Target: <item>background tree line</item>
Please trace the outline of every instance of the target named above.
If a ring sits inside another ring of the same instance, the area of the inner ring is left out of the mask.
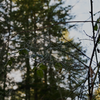
[[[68,38],[68,31],[71,27],[75,27],[72,25],[62,23],[64,22],[70,20],[75,17],[70,14],[71,6],[64,7],[62,6],[64,2],[61,0],[51,5],[51,0],[1,0],[0,3],[0,19],[1,17],[0,24],[0,68],[0,96],[1,100],[8,100],[10,97],[10,100],[66,100],[69,96],[73,100],[77,97],[78,98],[82,98],[82,100],[86,99],[87,95],[83,93],[83,97],[82,97],[80,92],[83,81],[84,83],[84,78],[86,74],[87,69],[85,65],[83,64],[87,62],[87,59],[84,59],[82,52],[85,53],[80,44],[81,43],[75,43],[72,39]],[[10,75],[13,70],[16,71],[20,71],[22,81],[18,82],[14,81],[14,79],[8,76]],[[17,88],[13,89],[15,85]],[[66,25],[67,27],[68,29],[66,29]],[[76,46],[78,50],[75,48]],[[81,52],[77,51],[80,50]]]

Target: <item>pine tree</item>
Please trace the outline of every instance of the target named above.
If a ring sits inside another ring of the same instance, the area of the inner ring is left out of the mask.
[[[27,0],[23,0],[21,1],[17,1],[16,4],[20,4],[20,9],[16,11],[12,14],[14,22],[14,26],[18,26],[16,25],[20,23],[20,24],[22,24],[17,27],[14,27],[14,30],[18,33],[18,31],[22,34],[17,34],[17,35],[21,40],[21,42],[19,42],[20,46],[20,47],[15,48],[19,50],[19,53],[22,57],[19,56],[18,59],[18,61],[21,61],[21,64],[25,62],[25,64],[22,68],[24,67],[26,70],[25,69],[25,74],[23,76],[23,83],[22,81],[23,85],[21,87],[25,92],[26,95],[25,100],[30,100],[30,94],[31,96],[30,88],[33,88],[34,87],[34,94],[34,98],[37,100],[37,90],[38,86],[34,86],[33,87],[31,86],[33,83],[32,84],[30,80],[32,80],[30,75],[33,73],[31,70],[32,70],[30,64],[29,60],[30,60],[29,56],[29,52],[27,50],[31,51],[34,54],[31,56],[37,55],[37,52],[39,49],[37,45],[37,36],[36,31],[37,25],[36,27],[36,22],[38,19],[36,16],[36,15],[38,11],[38,7],[39,7],[41,3],[42,2],[38,3],[32,0],[29,3]],[[39,80],[37,76],[37,67],[36,69],[37,63],[36,58],[34,60],[34,74],[35,75],[31,77],[33,78],[34,77],[34,83],[36,85],[37,85]],[[37,8],[36,12],[33,10]],[[19,16],[19,17],[17,20],[16,17]],[[23,29],[24,32],[20,32]],[[16,41],[14,39],[14,41],[16,45]],[[33,30],[32,32],[28,30]],[[18,69],[20,67],[19,65]],[[23,13],[23,17],[22,15]],[[32,43],[33,42],[35,43]],[[31,47],[32,46],[34,47]]]
[[[74,99],[77,94],[79,83],[83,80],[79,81],[79,77],[78,79],[76,78],[83,75],[80,75],[81,71],[85,72],[84,71],[83,66],[80,62],[80,61],[84,62],[86,61],[82,59],[81,54],[77,52],[73,46],[68,43],[70,42],[64,42],[60,40],[63,36],[63,32],[66,31],[66,24],[63,23],[67,20],[71,20],[72,16],[70,16],[69,11],[71,8],[71,6],[66,7],[62,7],[63,2],[61,0],[57,3],[50,5],[51,0],[45,1],[47,0],[29,0],[22,0],[18,1],[18,0],[13,2],[14,4],[17,8],[12,12],[10,14],[11,19],[12,23],[13,34],[11,34],[12,42],[11,42],[14,49],[13,52],[18,55],[13,57],[15,61],[14,64],[14,68],[15,70],[19,70],[23,73],[22,78],[22,82],[17,83],[18,87],[16,90],[12,90],[12,97],[11,100],[15,100],[13,99],[19,100],[23,98],[26,100],[56,100],[65,99],[70,96],[71,92],[74,95],[72,99]],[[82,50],[81,45],[73,42],[73,41],[69,41],[74,45],[75,45]],[[61,82],[64,86],[68,83],[68,90],[61,87]],[[64,85],[65,82],[64,82],[65,78],[68,82]],[[21,98],[21,94],[26,94],[24,95]],[[76,91],[72,91],[75,87]],[[64,75],[66,72],[68,76]],[[14,91],[15,94],[13,94]]]
[[[0,95],[2,100],[6,100],[4,99],[9,96],[9,87],[11,80],[8,76],[8,74],[9,74],[11,70],[10,66],[12,65],[12,61],[15,60],[10,56],[9,55],[11,48],[10,49],[10,44],[11,40],[10,42],[11,30],[11,18],[10,14],[12,11],[12,1],[10,0],[1,0],[0,3],[0,8],[1,6],[0,13],[0,19],[1,17],[0,24],[0,30],[1,28],[0,33],[0,50],[1,48],[0,53],[0,67],[1,71],[0,73],[1,79],[0,77],[1,87],[1,95]]]

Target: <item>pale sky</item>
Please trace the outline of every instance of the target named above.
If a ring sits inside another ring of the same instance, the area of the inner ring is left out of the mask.
[[[76,18],[73,20],[78,21],[82,21],[80,20],[84,21],[88,19],[89,20],[91,20],[91,14],[89,13],[91,9],[90,4],[90,0],[66,0],[66,4],[64,5],[70,4],[75,5],[71,11],[71,13],[76,15]],[[79,39],[89,39],[89,37],[87,37],[83,31],[84,29],[85,31],[88,35],[92,36],[93,32],[92,34],[92,24],[90,23],[84,23],[83,26],[81,23],[77,25],[80,25],[78,29],[80,32],[76,31],[72,29],[70,32],[70,36],[73,37],[74,37],[75,41],[79,42]],[[83,48],[87,50],[87,53],[86,54],[91,58],[92,53],[94,45],[93,46],[93,41],[83,40],[81,40]],[[98,13],[96,12],[100,11],[100,0],[93,0],[93,14]],[[97,19],[100,15],[100,13],[97,14],[93,17],[95,22]],[[100,53],[97,53],[98,59],[99,63],[100,61]],[[100,43],[98,46],[99,50],[100,48]],[[95,57],[94,60],[95,62]],[[93,63],[92,65],[94,66]]]
[[[72,20],[77,21],[84,21],[88,19],[89,20],[91,20],[91,14],[89,13],[91,10],[90,4],[90,0],[66,0],[65,6],[70,4],[75,6],[73,8],[71,11],[72,14],[76,15],[76,18]],[[75,41],[78,41],[79,43],[79,39],[89,39],[91,38],[87,37],[83,31],[84,30],[88,35],[92,36],[93,32],[92,34],[92,24],[90,23],[79,23],[78,31],[77,31],[73,29],[70,31],[70,36],[73,37],[74,37]],[[83,45],[84,49],[87,49],[87,54],[90,58],[92,53],[93,47],[93,42],[88,40],[81,40],[82,44],[82,47]],[[96,12],[100,11],[100,0],[93,0],[93,13],[98,13]],[[96,20],[100,15],[100,13],[96,14],[94,17],[95,22]],[[100,45],[99,43],[98,47],[100,47],[99,45]],[[98,55],[100,55],[99,53]]]

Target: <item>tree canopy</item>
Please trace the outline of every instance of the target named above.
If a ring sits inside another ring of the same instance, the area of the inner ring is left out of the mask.
[[[86,51],[84,51],[80,43],[76,43],[73,39],[69,37],[69,33],[67,28],[66,30],[66,26],[71,27],[73,27],[71,25],[64,23],[66,20],[70,20],[74,18],[75,17],[70,14],[70,11],[72,7],[70,5],[66,7],[61,6],[65,3],[61,0],[58,0],[58,3],[54,2],[54,4],[50,4],[52,0],[2,0],[0,4],[1,8],[0,12],[1,16],[0,25],[1,30],[0,31],[0,66],[1,71],[0,72],[0,91],[1,95],[0,96],[1,100],[6,100],[6,98],[10,99],[11,100],[66,100],[69,96],[73,100],[77,97],[81,99],[81,92],[80,94],[82,84],[85,80],[84,77],[86,76],[87,66],[84,66],[88,59],[84,59],[84,55]],[[22,81],[17,82],[13,78],[8,76],[13,72],[11,71],[20,71]],[[88,97],[84,96],[85,100]]]

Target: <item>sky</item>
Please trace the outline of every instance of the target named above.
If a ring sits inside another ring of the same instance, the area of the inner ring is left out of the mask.
[[[74,40],[77,42],[82,42],[81,46],[82,45],[84,49],[84,50],[88,51],[86,53],[90,58],[92,53],[93,47],[93,41],[87,40],[85,39],[92,39],[90,38],[86,35],[86,34],[90,35],[91,37],[93,33],[92,30],[92,24],[90,23],[79,23],[76,25],[78,25],[77,29],[79,30],[75,30],[73,29],[69,30],[71,38],[72,37],[74,37]],[[72,16],[73,14],[77,16],[72,20],[77,21],[84,21],[86,20],[91,21],[91,17],[90,10],[91,12],[90,0],[66,0],[65,2],[65,6],[69,5],[69,4],[73,6],[74,6],[71,11]],[[93,14],[97,13],[100,9],[100,0],[93,0]],[[100,13],[96,14],[94,17],[95,22],[100,15]],[[100,48],[99,44],[100,45],[99,43],[98,48]],[[98,59],[100,58],[99,56]],[[100,55],[99,53],[98,55]]]
[[[73,29],[69,30],[70,36],[73,37],[75,42],[81,42],[84,50],[86,50],[86,55],[87,55],[91,58],[92,51],[94,46],[93,45],[93,41],[87,40],[83,40],[86,39],[90,39],[86,34],[87,34],[91,36],[92,36],[93,32],[92,31],[92,24],[90,23],[78,23],[77,26],[78,24],[77,30]],[[90,0],[65,0],[67,1],[63,0],[65,1],[65,5],[63,6],[72,5],[73,7],[71,11],[72,16],[73,14],[77,16],[72,20],[77,21],[83,21],[87,20],[91,21],[91,17],[90,10],[91,12]],[[100,9],[100,0],[93,0],[93,14],[97,13]],[[93,17],[96,22],[97,19],[100,15],[100,13],[97,14]],[[98,58],[99,60],[97,61],[100,61],[100,54],[98,54]],[[100,48],[100,44],[99,43],[98,48]],[[95,66],[93,63],[92,66]],[[95,57],[93,60],[95,61]],[[71,100],[69,99],[71,98],[67,99],[67,100]],[[84,30],[86,33],[85,35]],[[86,64],[89,65],[89,64],[90,63]]]
[[[88,55],[91,59],[92,51],[94,46],[93,45],[93,41],[87,40],[82,40],[85,39],[91,39],[87,36],[85,35],[87,34],[91,36],[92,36],[93,32],[92,31],[92,24],[90,23],[79,23],[78,26],[79,24],[78,30],[73,30],[75,29],[69,30],[71,38],[72,37],[74,37],[74,39],[76,42],[80,42],[78,41],[82,42],[83,49],[86,49],[87,50],[86,55]],[[65,6],[70,4],[73,5],[74,5],[74,6],[71,11],[72,14],[76,15],[75,19],[72,20],[76,21],[84,21],[88,19],[89,20],[91,20],[91,15],[90,13],[91,9],[90,4],[90,0],[66,0]],[[100,11],[100,0],[93,0],[93,14],[98,13],[96,12]],[[100,13],[97,14],[93,17],[96,22],[97,19],[100,15]],[[98,60],[100,63],[100,54],[96,54],[98,55]],[[100,44],[99,43],[98,48],[100,48]],[[95,61],[95,57],[93,60]],[[85,30],[86,34],[84,33]],[[92,66],[94,66],[93,63]],[[70,100],[70,99],[71,98],[67,99]]]

